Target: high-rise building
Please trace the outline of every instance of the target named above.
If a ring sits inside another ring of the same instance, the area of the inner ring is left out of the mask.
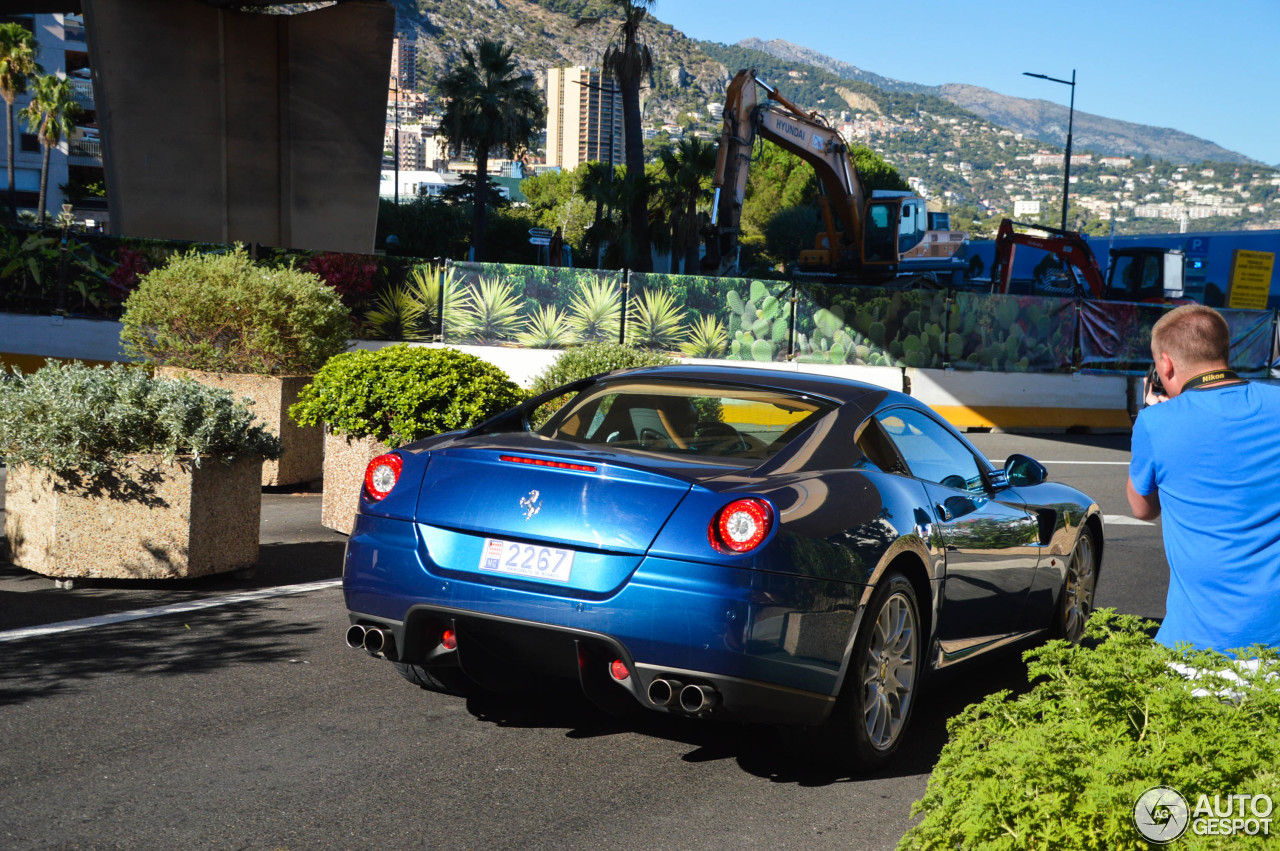
[[[569,170],[588,160],[621,164],[624,160],[623,114],[621,92],[615,80],[595,70],[580,66],[548,69],[547,94],[548,108],[547,131],[547,164]]]
[[[55,219],[62,204],[72,202],[76,219],[103,222],[107,217],[107,200],[101,194],[104,179],[102,146],[96,121],[95,101],[83,20],[78,14],[0,14],[0,23],[18,23],[34,33],[39,47],[36,58],[45,73],[69,78],[73,96],[79,108],[72,132],[51,149],[48,168],[46,208],[48,220]],[[5,158],[8,144],[14,144],[15,166],[14,182],[19,209],[34,211],[38,204],[43,149],[37,137],[20,113],[30,100],[30,94],[18,95],[14,105],[14,138],[6,140],[0,136],[0,159]],[[7,205],[7,186],[0,184],[0,211]]]
[[[416,87],[417,39],[416,34],[406,31],[402,31],[397,33],[393,41],[391,70],[391,76],[398,78],[398,88],[407,91],[413,91]]]

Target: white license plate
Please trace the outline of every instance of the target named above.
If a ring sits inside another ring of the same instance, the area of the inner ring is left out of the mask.
[[[523,544],[486,537],[479,566],[480,570],[527,578],[565,583],[569,581],[574,551],[537,545]]]

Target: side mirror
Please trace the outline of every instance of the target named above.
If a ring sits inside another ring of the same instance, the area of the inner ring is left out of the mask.
[[[1009,485],[1014,487],[1037,485],[1047,480],[1048,476],[1047,469],[1037,461],[1025,455],[1015,454],[1007,458],[1004,466],[1005,476]]]

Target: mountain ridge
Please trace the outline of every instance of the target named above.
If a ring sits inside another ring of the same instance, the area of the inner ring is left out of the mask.
[[[761,51],[781,60],[806,64],[845,78],[869,83],[885,90],[936,95],[992,123],[1058,147],[1064,145],[1069,114],[1069,108],[1046,100],[1017,98],[969,84],[955,83],[933,86],[905,82],[882,76],[809,48],[779,39],[748,38],[737,42],[736,46]],[[1158,127],[1077,111],[1074,115],[1073,146],[1075,150],[1091,150],[1104,155],[1150,157],[1177,163],[1209,161],[1258,165],[1263,163],[1210,141],[1173,128]]]

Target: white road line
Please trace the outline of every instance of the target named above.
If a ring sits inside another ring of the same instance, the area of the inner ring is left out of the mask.
[[[1148,526],[1153,526],[1156,524],[1146,521],[1142,521],[1127,515],[1103,515],[1104,523],[1111,525],[1125,525]]]
[[[1126,466],[1130,465],[1128,461],[1077,461],[1055,460],[1049,460],[1039,462],[1045,465],[1105,465]],[[998,469],[1002,469],[1005,462],[1003,460],[987,459]]]
[[[340,587],[342,579],[335,579],[316,582],[275,587],[120,613],[0,632],[0,643],[8,642],[128,622],[256,601],[276,597],[293,595]]]

